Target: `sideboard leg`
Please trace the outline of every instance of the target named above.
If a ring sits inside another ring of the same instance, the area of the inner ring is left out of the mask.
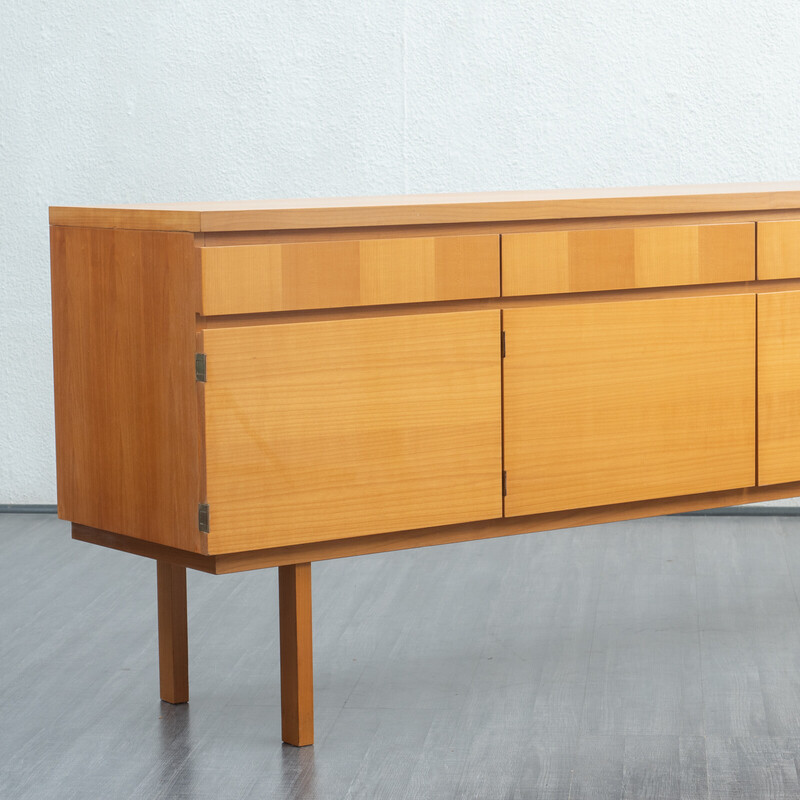
[[[310,562],[279,567],[280,661],[281,671],[282,741],[295,746],[313,745],[313,671],[312,648],[311,567]]]
[[[186,568],[157,560],[158,635],[159,645],[160,689],[161,699],[172,704],[187,703],[189,698],[188,677],[188,650]]]

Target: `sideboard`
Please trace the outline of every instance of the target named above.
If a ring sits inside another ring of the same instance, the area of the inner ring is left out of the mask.
[[[174,704],[188,701],[186,567],[216,574],[278,566],[283,740],[297,746],[313,743],[311,563],[318,560],[546,530],[800,495],[800,186],[790,183],[99,207],[50,208],[56,434],[59,516],[72,522],[72,537],[156,560],[161,699]]]

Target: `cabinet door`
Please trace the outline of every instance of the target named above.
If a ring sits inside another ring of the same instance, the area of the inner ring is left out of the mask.
[[[205,415],[207,496],[210,512],[209,551],[214,554],[493,518],[502,516],[500,311],[478,311],[212,329],[204,332],[207,372]]]
[[[758,485],[768,485],[800,480],[800,292],[779,292],[758,295]]]
[[[716,296],[545,306],[503,312],[507,356],[504,362],[504,447],[507,478],[506,516],[517,515],[705,492],[754,485],[755,473],[755,295]]]

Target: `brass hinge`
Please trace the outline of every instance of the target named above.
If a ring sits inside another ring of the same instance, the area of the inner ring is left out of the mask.
[[[206,354],[202,353],[197,353],[195,356],[195,366],[196,380],[200,382],[206,382],[207,366]]]
[[[507,496],[507,471],[503,470],[502,473],[502,496],[505,497]]]
[[[501,357],[506,357],[506,334],[504,330],[501,333]]]
[[[202,503],[198,505],[198,524],[200,532],[209,533],[209,505],[206,503]]]

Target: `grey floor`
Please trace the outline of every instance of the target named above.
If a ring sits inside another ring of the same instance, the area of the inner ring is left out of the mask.
[[[320,563],[314,566],[317,745],[299,750],[280,744],[276,570],[217,577],[189,574],[191,704],[174,708],[158,701],[154,562],[70,540],[68,526],[49,515],[0,515],[0,798],[206,799],[273,798],[477,798],[564,798],[800,798],[800,517],[669,517]]]

